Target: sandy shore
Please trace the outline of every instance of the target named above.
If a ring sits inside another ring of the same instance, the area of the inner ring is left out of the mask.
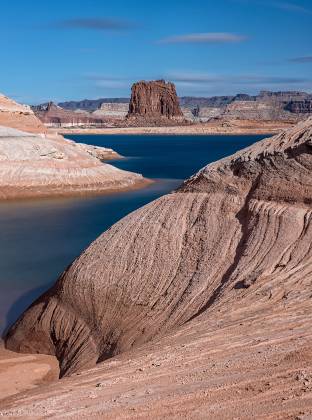
[[[43,355],[29,354],[21,354],[9,351],[5,349],[2,342],[0,342],[0,401],[3,402],[11,396],[34,388],[38,386],[52,382],[58,379],[59,373],[58,361],[55,357]]]
[[[198,135],[231,134],[235,135],[260,134],[275,134],[290,127],[295,123],[288,121],[283,122],[279,121],[262,121],[234,120],[236,121],[222,122],[215,122],[199,124],[179,126],[157,127],[124,127],[102,128],[74,128],[50,129],[53,133],[57,132],[62,135],[75,134],[114,135],[112,134],[135,135],[145,135],[149,134],[154,135]]]
[[[71,197],[81,197],[103,195],[108,195],[131,191],[135,191],[146,187],[155,181],[148,179],[142,177],[134,182],[123,186],[116,183],[116,186],[105,187],[95,186],[85,187],[83,191],[79,186],[69,189],[64,186],[42,186],[42,188],[34,187],[33,188],[17,187],[11,188],[7,190],[4,187],[1,192],[3,194],[2,201],[12,201],[30,199],[60,198]]]

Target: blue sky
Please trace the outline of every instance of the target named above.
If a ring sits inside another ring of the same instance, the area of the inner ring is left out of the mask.
[[[56,0],[52,2],[15,0],[2,2],[0,20],[1,65],[0,70],[0,91],[24,103],[38,103],[50,100],[59,101],[72,99],[129,96],[131,83],[136,80],[162,78],[175,81],[179,95],[207,96],[240,93],[257,93],[260,89],[277,90],[304,90],[312,92],[312,0],[217,0],[168,0],[148,1]]]

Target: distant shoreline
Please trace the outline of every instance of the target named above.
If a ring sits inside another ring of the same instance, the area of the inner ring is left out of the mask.
[[[57,133],[65,136],[69,134],[104,135],[160,135],[242,135],[275,134],[294,125],[294,123],[288,121],[282,122],[278,121],[253,121],[237,120],[235,121],[221,124],[211,123],[182,126],[147,127],[127,127],[105,128],[70,128],[50,129],[51,132]]]

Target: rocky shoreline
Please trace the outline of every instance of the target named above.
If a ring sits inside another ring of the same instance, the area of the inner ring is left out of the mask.
[[[43,389],[37,388],[15,396],[0,404],[2,416],[34,416],[56,418],[98,418],[182,418],[192,413],[192,418],[241,418],[291,419],[308,418],[312,413],[311,295],[312,227],[311,220],[312,118],[284,132],[259,142],[235,154],[208,165],[186,181],[179,189],[131,213],[97,238],[63,273],[52,288],[33,303],[7,333],[5,346],[14,351],[56,355],[60,364],[60,375],[66,378]]]
[[[108,148],[87,145],[64,139],[61,135],[47,131],[30,109],[0,96],[0,200],[57,196],[67,196],[89,194],[101,194],[140,188],[146,185],[152,181],[144,179],[142,175],[120,170],[113,166],[102,162],[121,158],[121,156],[113,150]]]
[[[220,134],[225,135],[229,134],[240,135],[274,134],[291,127],[295,124],[293,121],[263,121],[237,120],[222,122],[216,121],[209,123],[182,125],[165,126],[159,127],[152,126],[136,127],[118,127],[96,128],[87,127],[83,128],[79,127],[54,129],[50,129],[51,132],[61,134],[66,136],[66,134],[113,135],[147,135],[151,134],[160,135],[216,135]]]

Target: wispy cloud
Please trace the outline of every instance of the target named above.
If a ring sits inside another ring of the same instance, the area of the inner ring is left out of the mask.
[[[58,28],[67,29],[82,29],[86,30],[109,31],[118,31],[131,29],[135,27],[136,25],[130,22],[106,18],[78,18],[74,19],[70,19],[61,21],[51,25]]]
[[[270,3],[273,7],[292,12],[297,12],[307,14],[312,14],[312,10],[297,4],[288,2],[279,2],[275,1]]]
[[[308,63],[312,63],[312,56],[304,56],[300,57],[297,57],[289,59],[288,62],[302,64]]]
[[[165,44],[188,43],[235,43],[244,41],[248,38],[246,36],[230,33],[226,33],[219,32],[215,33],[194,33],[176,36],[172,36],[159,40],[158,43]]]
[[[230,0],[238,3],[242,3],[248,5],[258,5],[262,6],[271,7],[282,10],[290,12],[293,12],[307,14],[312,14],[312,9],[310,9],[306,7],[293,2],[283,1],[278,1],[258,0]]]
[[[227,83],[237,85],[290,85],[299,84],[309,82],[309,80],[305,78],[291,77],[271,76],[253,75],[213,75],[201,73],[194,73],[173,73],[169,74],[165,77],[179,83],[200,84],[221,83]]]
[[[94,86],[101,88],[112,89],[118,89],[127,88],[129,85],[129,80],[126,78],[121,77],[109,76],[93,74],[89,74],[85,76],[84,75],[84,79],[91,82]]]

